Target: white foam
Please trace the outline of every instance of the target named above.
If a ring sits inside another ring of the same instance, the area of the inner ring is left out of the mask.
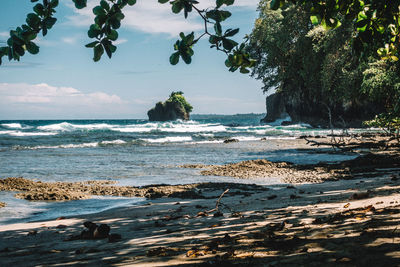
[[[49,132],[31,132],[13,131],[0,131],[0,134],[8,134],[8,135],[21,137],[28,136],[49,136],[56,135],[59,133]]]
[[[118,127],[112,128],[109,130],[117,131],[125,133],[145,133],[149,132],[154,131],[158,128],[154,127],[149,128],[151,127],[145,128],[147,127],[143,127],[137,126],[139,127]]]
[[[173,143],[184,142],[188,142],[193,140],[192,137],[188,136],[181,136],[177,137],[168,137],[152,139],[140,139],[142,140],[149,143]]]
[[[233,139],[236,139],[240,141],[258,141],[262,138],[258,137],[252,136],[236,136],[238,137],[233,137]]]
[[[19,129],[21,129],[24,127],[19,123],[5,123],[3,124],[0,125],[7,128]]]
[[[85,130],[89,130],[106,129],[110,129],[114,127],[115,126],[103,123],[95,124],[81,125],[77,124],[73,124],[66,122],[61,122],[63,123],[53,124],[44,126],[40,126],[36,129],[47,131],[64,131]]]
[[[100,144],[107,145],[119,145],[126,144],[127,142],[123,140],[121,140],[117,139],[119,140],[108,141],[104,141],[100,142]]]
[[[73,144],[58,145],[56,146],[36,146],[32,147],[24,146],[16,146],[13,148],[17,150],[20,149],[36,150],[39,149],[56,149],[60,148],[64,149],[77,148],[83,148],[96,147],[100,144],[98,142],[94,142],[92,143]]]

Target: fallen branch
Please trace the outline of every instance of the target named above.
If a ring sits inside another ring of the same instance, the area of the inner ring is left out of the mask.
[[[228,191],[229,193],[229,189],[226,189],[219,197],[217,201],[216,202],[216,207],[213,209],[206,212],[209,213],[216,211],[219,212],[219,205],[222,198]]]

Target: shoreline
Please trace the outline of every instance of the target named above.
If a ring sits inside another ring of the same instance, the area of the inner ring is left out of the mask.
[[[201,183],[181,185],[151,185],[137,188],[121,186],[119,191],[112,185],[100,182],[55,183],[60,187],[56,190],[70,186],[83,192],[100,192],[115,194],[140,194],[148,197],[146,203],[114,208],[91,214],[59,217],[58,219],[27,223],[7,224],[0,227],[0,262],[22,267],[28,261],[31,265],[48,266],[69,265],[136,266],[197,265],[202,266],[239,264],[249,266],[255,266],[267,264],[285,266],[298,265],[317,266],[323,262],[329,266],[377,264],[394,265],[400,264],[400,172],[397,152],[390,152],[367,154],[354,160],[328,164],[283,165],[257,160],[248,162],[240,169],[234,169],[244,163],[221,165],[216,168],[208,166],[199,166],[218,175],[218,171],[235,170],[246,170],[247,174],[256,162],[267,168],[262,171],[278,170],[291,176],[303,177],[303,182],[311,182],[302,174],[306,172],[317,177],[324,171],[328,176],[312,181],[324,181],[319,183],[264,185],[233,183]],[[101,239],[81,238],[86,228],[82,225],[86,220],[98,225],[107,224],[111,229],[107,238]],[[37,187],[52,186],[47,183],[35,182]],[[27,191],[22,196],[35,196]],[[19,180],[25,188],[27,181]]]
[[[317,261],[317,254],[312,252],[322,251],[329,244],[337,249],[337,255],[319,256],[327,260],[337,256],[335,263],[359,264],[362,259],[355,258],[346,251],[350,246],[341,244],[344,248],[339,250],[339,245],[332,240],[344,238],[354,238],[352,245],[358,244],[358,238],[368,238],[371,242],[376,239],[379,227],[384,227],[382,231],[393,232],[400,223],[392,222],[389,228],[387,222],[400,217],[400,182],[387,175],[374,178],[333,181],[317,184],[307,184],[259,190],[243,185],[238,189],[222,187],[204,189],[203,194],[208,198],[196,199],[164,198],[154,199],[145,204],[111,209],[95,214],[76,216],[55,220],[0,226],[0,239],[4,241],[0,246],[0,260],[6,264],[22,265],[25,261],[37,265],[79,264],[124,266],[129,265],[150,265],[155,266],[189,264],[241,263],[247,265],[257,265],[265,262],[283,264],[306,264],[310,257]],[[105,239],[93,240],[71,239],[85,229],[82,225],[84,221],[109,224],[112,233],[121,235],[121,241],[109,242]],[[231,189],[220,199],[219,212],[206,212],[215,208],[218,199],[225,189]],[[387,249],[386,253],[399,254],[398,245]],[[387,239],[397,244],[400,240],[400,235],[396,234]],[[395,256],[389,263],[399,263]],[[386,219],[379,224],[380,217]]]

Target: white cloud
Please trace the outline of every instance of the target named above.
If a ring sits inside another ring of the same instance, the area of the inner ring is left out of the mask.
[[[119,39],[113,42],[114,45],[118,45],[128,42],[128,40],[126,39],[121,39],[123,38]]]
[[[67,44],[76,44],[78,39],[78,37],[74,36],[76,37],[64,37],[60,40],[63,42]]]
[[[174,14],[172,13],[170,4],[160,4],[155,0],[139,0],[136,5],[131,7],[127,6],[123,10],[125,17],[122,24],[124,28],[132,30],[138,30],[146,33],[157,34],[167,34],[172,37],[177,36],[180,32],[197,31],[203,29],[203,23],[196,14],[191,14],[188,19],[184,19],[183,14]],[[88,26],[93,23],[94,15],[93,17],[92,11],[93,7],[98,4],[98,0],[89,0],[87,8],[79,10],[75,9],[71,4],[66,4],[73,8],[75,14],[68,17],[68,23],[77,26]],[[258,4],[258,0],[236,0],[235,7],[255,9]],[[215,0],[200,0],[199,9],[205,9],[214,5],[215,5]]]
[[[23,118],[26,117],[30,118],[34,117],[38,118],[69,117],[69,115],[84,118],[88,113],[92,116],[104,117],[111,114],[115,116],[119,113],[127,112],[128,103],[115,94],[111,95],[103,92],[86,93],[71,87],[58,87],[49,85],[45,83],[37,84],[15,83],[16,84],[0,83],[0,113],[4,116],[10,117],[15,115]]]
[[[0,37],[9,37],[9,32],[0,32]]]

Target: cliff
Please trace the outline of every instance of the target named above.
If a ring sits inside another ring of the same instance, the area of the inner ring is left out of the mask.
[[[299,94],[286,94],[279,92],[266,97],[267,116],[260,121],[268,123],[283,118],[288,114],[291,118],[293,123],[307,123],[314,127],[330,127],[330,116],[333,127],[344,127],[343,122],[346,127],[362,127],[362,122],[364,121],[373,119],[375,115],[384,111],[382,106],[376,103],[361,99],[356,100],[352,102],[324,104],[317,100],[310,97],[306,97]]]

